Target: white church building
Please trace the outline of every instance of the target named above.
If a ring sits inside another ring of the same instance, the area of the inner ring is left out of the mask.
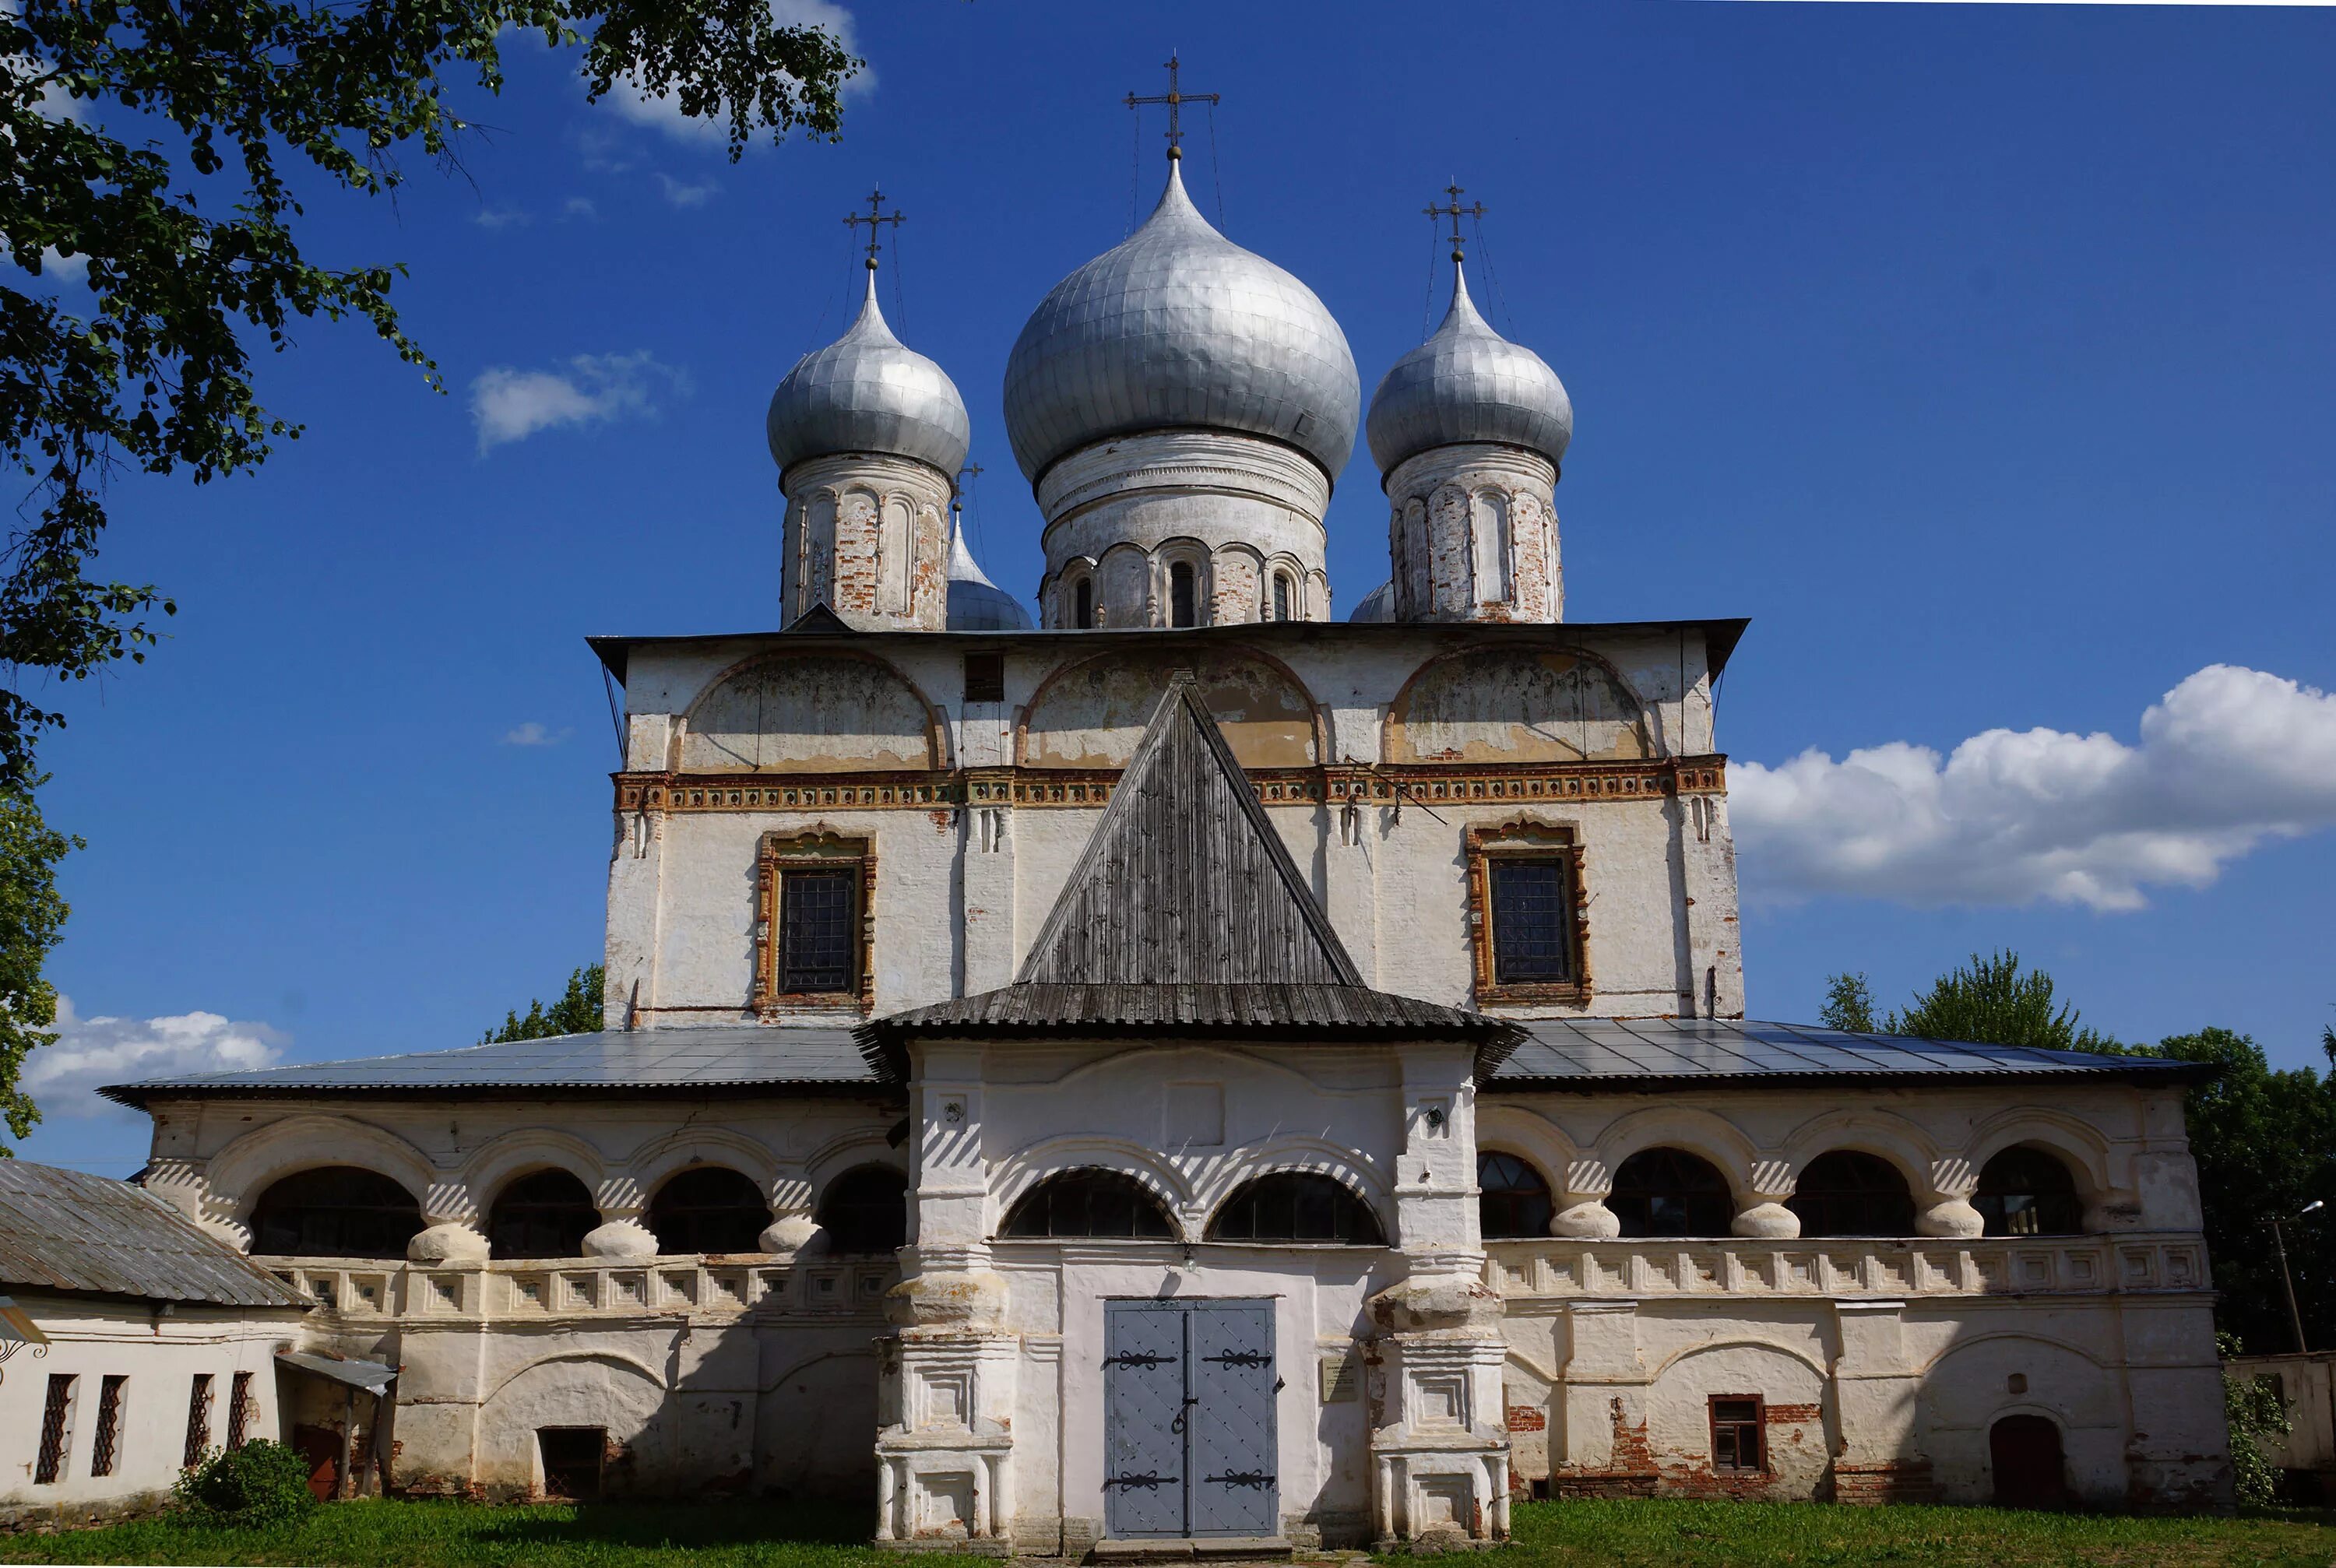
[[[767,417],[784,506],[772,631],[592,639],[624,693],[625,761],[611,796],[604,1031],[553,1039],[143,1083],[107,1091],[153,1117],[150,1189],[315,1300],[300,1343],[399,1369],[373,1450],[392,1489],[491,1497],[760,1495],[857,1496],[876,1540],[1071,1556],[1188,1541],[1214,1553],[1505,1534],[1512,1499],[1632,1494],[2209,1506],[2230,1496],[2209,1270],[2182,1108],[2187,1066],[1747,1022],[1735,867],[1713,693],[1743,621],[1567,622],[1555,498],[1573,411],[1548,365],[1491,330],[1455,269],[1449,315],[1364,398],[1345,335],[1305,284],[1219,235],[1188,200],[1173,161],[1152,218],[1040,301],[1005,370],[1006,425],[1044,521],[1037,623],[980,575],[951,520],[969,420],[951,379],[896,338],[870,294],[852,329],[785,375]],[[1359,433],[1386,491],[1392,573],[1335,619],[1322,520]]]

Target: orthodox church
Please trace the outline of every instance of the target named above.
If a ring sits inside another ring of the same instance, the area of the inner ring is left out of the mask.
[[[1568,622],[1555,497],[1574,416],[1560,377],[1473,306],[1458,251],[1443,325],[1380,375],[1367,409],[1346,336],[1304,283],[1219,234],[1188,200],[1173,155],[1155,211],[1037,304],[1004,371],[1006,429],[1044,521],[1036,622],[980,573],[952,516],[969,415],[949,375],[895,336],[870,288],[856,322],[779,381],[766,424],[784,506],[772,630],[591,639],[625,697],[608,842],[605,1029],[563,1038],[132,1084],[107,1091],[153,1117],[150,1189],[312,1300],[299,1346],[395,1370],[377,1417],[287,1391],[286,1427],[370,1457],[393,1490],[503,1497],[773,1494],[858,1497],[875,1540],[1040,1554],[1263,1554],[1324,1545],[1502,1538],[1514,1499],[1646,1494],[2204,1506],[2230,1495],[2207,1262],[2181,1105],[2190,1066],[1747,1022],[1727,784],[1712,696],[1744,621]],[[1336,618],[1323,519],[1360,433],[1386,493],[1391,574]]]

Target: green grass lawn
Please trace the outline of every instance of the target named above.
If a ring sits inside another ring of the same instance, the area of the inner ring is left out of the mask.
[[[1809,1568],[1875,1563],[1895,1568],[2329,1568],[2336,1560],[2336,1533],[2326,1514],[2285,1513],[2235,1519],[2022,1514],[1978,1509],[1654,1501],[1523,1504],[1514,1510],[1515,1545],[1499,1553],[1457,1560],[1494,1568]],[[299,1526],[264,1532],[188,1528],[163,1519],[42,1537],[0,1537],[0,1562],[161,1564],[308,1564],[319,1568],[463,1568],[476,1563],[533,1568],[899,1568],[904,1559],[865,1545],[866,1510],[768,1504],[548,1505],[500,1508],[446,1502],[360,1502],[321,1508]]]

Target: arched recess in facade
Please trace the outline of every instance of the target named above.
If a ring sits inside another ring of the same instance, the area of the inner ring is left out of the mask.
[[[676,765],[685,774],[927,771],[949,766],[947,728],[938,709],[909,677],[888,660],[844,648],[773,652],[745,660],[717,676],[693,701],[684,719]]]
[[[353,1119],[305,1112],[259,1125],[226,1144],[207,1164],[208,1213],[246,1230],[260,1194],[274,1183],[305,1169],[357,1164],[377,1171],[409,1190],[428,1218],[444,1217],[450,1208],[467,1205],[466,1191],[435,1168],[419,1147],[375,1125]]]
[[[1556,650],[1482,643],[1453,649],[1428,661],[1413,673],[1390,705],[1385,725],[1383,755],[1390,764],[1457,763],[1503,765],[1591,761],[1644,761],[1657,755],[1644,706],[1619,672],[1608,662],[1583,650]]]
[[[1249,648],[1231,647],[1216,649],[1127,650],[1106,653],[1053,672],[1037,689],[1017,724],[1016,760],[1021,766],[1076,769],[1120,769],[1127,764],[1173,673],[1192,669],[1202,701],[1222,729],[1235,757],[1246,769],[1299,768],[1316,766],[1328,751],[1328,720],[1302,682],[1281,662]]]

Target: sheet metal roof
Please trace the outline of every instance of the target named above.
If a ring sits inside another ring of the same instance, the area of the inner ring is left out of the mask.
[[[275,1357],[277,1364],[379,1396],[398,1374],[400,1368],[377,1362],[304,1351],[278,1351]]]
[[[21,1290],[75,1291],[239,1307],[308,1308],[315,1304],[292,1287],[196,1227],[170,1205],[132,1183],[15,1159],[0,1160],[0,1283]]]
[[[1856,1077],[1906,1083],[2030,1076],[2107,1076],[2173,1086],[2210,1078],[2213,1070],[2201,1065],[2157,1059],[1848,1032],[1814,1027],[1732,1020],[1582,1018],[1529,1020],[1523,1025],[1530,1036],[1492,1076],[1489,1087],[1609,1088],[1621,1082],[1645,1086],[1694,1086],[1723,1081],[1776,1086]]]
[[[102,1089],[106,1097],[140,1108],[157,1096],[298,1095],[307,1096],[501,1093],[507,1095],[607,1091],[686,1093],[743,1086],[848,1087],[870,1085],[874,1078],[848,1028],[725,1025],[586,1033],[450,1050],[149,1080]]]

